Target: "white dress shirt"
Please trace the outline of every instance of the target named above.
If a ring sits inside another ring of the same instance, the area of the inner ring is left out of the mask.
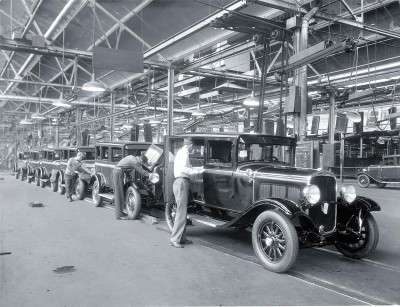
[[[180,177],[189,178],[193,175],[202,172],[202,168],[196,167],[197,168],[192,167],[189,158],[189,152],[188,147],[189,146],[185,145],[183,147],[179,149],[175,156],[174,163],[174,177],[176,178]]]

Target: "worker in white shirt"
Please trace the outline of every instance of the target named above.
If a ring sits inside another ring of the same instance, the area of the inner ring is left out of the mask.
[[[203,171],[203,168],[192,168],[189,158],[189,153],[192,149],[193,144],[191,139],[185,137],[182,148],[179,149],[175,156],[174,163],[174,176],[173,191],[177,207],[176,208],[176,213],[173,227],[170,239],[170,243],[173,247],[182,248],[184,243],[185,244],[193,243],[185,237],[185,231],[187,215],[187,208],[189,197],[190,177]]]

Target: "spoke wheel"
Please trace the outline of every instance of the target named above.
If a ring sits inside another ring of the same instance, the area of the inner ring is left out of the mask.
[[[338,235],[335,245],[339,252],[340,252],[347,257],[358,259],[364,258],[365,257],[375,250],[379,240],[379,232],[377,224],[373,216],[369,212],[363,219],[360,231],[357,224],[352,222],[354,230],[345,235]]]
[[[77,179],[75,190],[75,194],[77,199],[82,200],[84,199],[86,192],[87,188],[87,184],[84,180],[80,179]]]
[[[370,184],[370,180],[368,176],[365,174],[362,174],[358,175],[357,181],[359,186],[363,188],[367,188]]]
[[[165,217],[169,230],[172,231],[174,224],[175,217],[176,215],[176,211],[177,207],[175,202],[171,202],[173,203],[167,203],[165,207]]]
[[[100,184],[98,180],[96,179],[93,184],[92,191],[92,200],[94,204],[96,207],[100,207],[102,204],[102,200],[100,195]]]
[[[268,270],[280,273],[289,270],[292,266],[297,258],[298,250],[298,237],[295,228],[289,219],[281,213],[277,211],[265,211],[259,215],[254,223],[252,230],[252,238],[253,248],[257,256],[262,263]]]
[[[40,172],[38,169],[35,173],[35,182],[36,186],[40,186],[41,182],[40,181]]]
[[[141,203],[141,199],[140,195],[136,189],[134,187],[130,186],[128,188],[126,192],[125,199],[125,206],[124,210],[127,215],[128,220],[129,219],[135,219],[139,217],[142,205]]]

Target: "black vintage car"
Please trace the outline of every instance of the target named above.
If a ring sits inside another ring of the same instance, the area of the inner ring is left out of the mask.
[[[35,167],[34,172],[34,180],[37,186],[41,186],[43,188],[47,185],[48,185],[52,170],[57,167],[57,163],[55,162],[56,156],[55,150],[53,149],[44,149],[39,151],[39,155],[40,163]]]
[[[40,158],[40,154],[39,150],[32,150],[28,152],[28,157],[26,165],[26,179],[28,183],[30,183],[34,181],[35,177],[35,170],[39,167],[40,167],[41,160]],[[23,180],[23,178],[20,179]]]
[[[379,188],[384,188],[388,184],[400,184],[400,155],[390,155],[382,157],[382,163],[378,165],[372,165],[366,168],[364,168],[358,171],[357,176],[358,185],[363,188],[367,188],[371,183],[375,184]]]
[[[376,248],[379,237],[377,224],[371,212],[380,210],[379,205],[372,200],[357,195],[353,186],[338,187],[335,176],[329,172],[294,167],[296,143],[294,138],[253,134],[202,135],[193,134],[188,136],[194,139],[194,144],[190,159],[193,166],[204,167],[204,173],[191,179],[191,197],[189,213],[193,221],[213,227],[223,228],[230,227],[243,228],[252,227],[252,242],[254,251],[264,266],[271,271],[280,272],[287,271],[294,263],[297,257],[299,246],[312,246],[335,245],[338,250],[346,256],[359,259],[365,257]],[[173,156],[182,145],[184,135],[167,138],[164,145],[168,156],[167,163],[160,162],[164,172],[165,215],[168,225],[172,229],[175,213],[175,207],[172,195],[173,169]]]
[[[96,145],[96,150],[95,173],[92,179],[93,184],[92,191],[92,197],[93,203],[97,206],[101,206],[104,199],[111,203],[114,197],[113,194],[114,189],[113,182],[113,171],[119,161],[128,155],[139,156],[148,149],[151,143],[141,142],[116,142],[114,143],[101,143]],[[132,169],[124,169],[124,189],[126,194],[127,204],[125,208],[129,218],[133,219],[137,217],[140,211],[141,203],[138,203],[139,199],[135,186],[134,181],[141,182],[141,177],[137,177],[137,173]]]

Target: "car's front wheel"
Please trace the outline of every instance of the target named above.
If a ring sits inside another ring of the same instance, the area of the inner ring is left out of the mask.
[[[142,205],[141,201],[141,197],[137,190],[134,187],[130,186],[127,189],[125,196],[125,213],[127,214],[127,218],[132,220],[138,218],[139,215],[141,210]]]
[[[172,232],[173,227],[176,214],[177,207],[175,202],[171,202],[173,203],[167,203],[165,206],[165,217],[169,230]]]
[[[97,207],[101,207],[102,205],[102,200],[100,195],[100,184],[98,180],[96,179],[93,184],[92,189],[92,200],[95,206]]]
[[[350,229],[348,229],[346,234],[339,234],[335,245],[338,251],[342,253],[344,256],[357,259],[360,259],[365,257],[375,250],[379,240],[379,232],[377,224],[373,216],[368,212],[365,217],[361,218],[361,222],[358,217],[353,219],[353,223],[349,225]]]
[[[51,181],[51,188],[53,192],[57,192],[58,190],[58,180],[54,180],[56,181]]]
[[[87,182],[81,179],[76,180],[78,181],[76,185],[75,192],[76,198],[80,200],[83,200],[85,196],[87,188]]]
[[[258,216],[253,225],[252,232],[252,238],[253,250],[265,268],[271,271],[279,273],[289,270],[297,259],[299,246],[297,233],[294,226],[288,218],[278,211],[265,211]]]
[[[360,174],[359,176],[358,174],[357,181],[359,186],[363,188],[367,188],[370,184],[370,180],[369,176],[368,176],[365,174]]]
[[[59,194],[63,195],[64,193],[65,195],[65,186],[62,185],[62,177],[61,173],[58,177],[58,190]]]
[[[41,188],[45,188],[47,184],[46,181],[42,180],[40,180],[40,186]]]

